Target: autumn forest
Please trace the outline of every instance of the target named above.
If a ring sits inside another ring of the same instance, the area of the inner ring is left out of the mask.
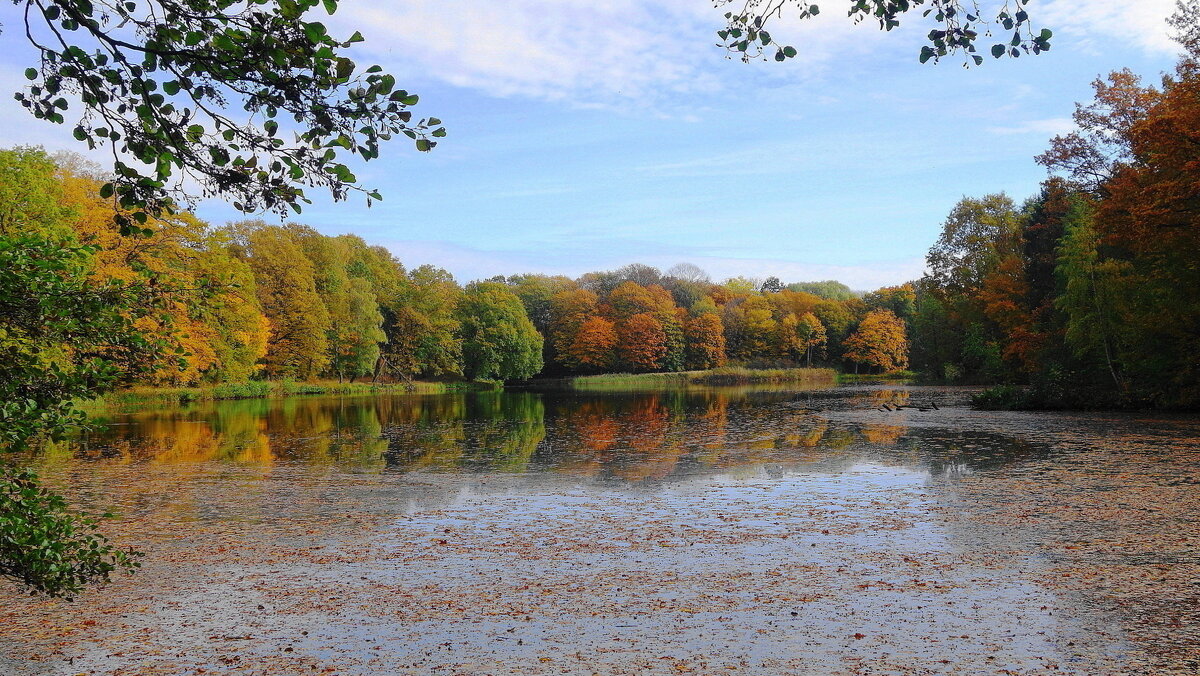
[[[213,227],[184,212],[145,221],[143,232],[122,235],[112,203],[102,195],[105,177],[76,156],[51,157],[35,148],[0,151],[0,234],[21,245],[76,252],[71,269],[82,283],[140,293],[154,309],[136,314],[128,328],[147,340],[121,378],[125,384],[198,385],[262,378],[408,381],[415,379],[523,380],[539,376],[713,369],[727,365],[766,367],[829,365],[851,373],[887,373],[910,369],[931,382],[1006,385],[981,395],[982,405],[1034,407],[1087,406],[1194,406],[1200,402],[1197,282],[1195,219],[1200,175],[1190,153],[1200,128],[1200,35],[1183,35],[1188,54],[1158,87],[1125,70],[1094,82],[1095,100],[1077,107],[1075,132],[1055,138],[1038,160],[1054,174],[1021,205],[1003,193],[963,199],[952,209],[928,254],[926,276],[904,284],[861,293],[835,281],[790,283],[747,276],[715,282],[701,268],[684,262],[664,272],[640,263],[578,277],[517,274],[462,285],[432,264],[407,267],[390,252],[352,235],[326,236],[305,225],[246,221]],[[12,270],[21,246],[4,250]]]
[[[3,251],[12,270],[22,246],[76,252],[70,268],[82,283],[140,293],[150,309],[130,318],[130,331],[146,339],[141,352],[130,350],[123,384],[196,385],[260,379],[407,381],[417,379],[523,380],[539,376],[713,369],[727,365],[770,367],[829,365],[852,373],[887,373],[911,369],[932,382],[1007,385],[984,393],[979,403],[1003,406],[1194,406],[1199,403],[1200,306],[1196,300],[1196,218],[1200,178],[1191,154],[1200,126],[1200,37],[1193,32],[1181,38],[1189,53],[1156,87],[1125,70],[1094,82],[1095,100],[1077,107],[1075,132],[1055,138],[1038,161],[1054,173],[1036,195],[1019,204],[1005,193],[963,198],[951,211],[928,255],[924,278],[863,293],[836,282],[791,282],[747,276],[715,282],[699,267],[684,262],[664,272],[640,263],[578,277],[518,274],[461,285],[441,268],[403,263],[389,251],[352,235],[327,236],[306,225],[245,221],[214,227],[185,212],[145,220],[139,233],[123,235],[101,172],[75,156],[51,156],[36,148],[0,151],[0,234],[17,244]]]

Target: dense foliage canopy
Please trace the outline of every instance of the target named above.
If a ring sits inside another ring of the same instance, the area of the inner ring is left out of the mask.
[[[1002,195],[962,201],[947,220],[942,238],[929,254],[930,273],[919,283],[912,360],[921,371],[959,381],[1027,383],[1033,385],[1022,405],[1067,406],[1200,406],[1200,361],[1200,303],[1192,290],[1199,281],[1200,142],[1200,3],[1182,3],[1171,21],[1184,54],[1160,87],[1148,86],[1126,69],[1094,82],[1095,98],[1075,110],[1076,131],[1056,138],[1038,160],[1059,174],[1045,182],[1040,193],[1020,208]]]

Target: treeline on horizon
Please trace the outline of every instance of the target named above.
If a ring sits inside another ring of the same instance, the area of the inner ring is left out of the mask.
[[[770,367],[842,363],[878,372],[907,366],[906,326],[896,315],[910,315],[914,298],[910,284],[860,296],[836,281],[784,285],[774,277],[762,282],[739,277],[715,284],[696,265],[680,264],[666,273],[640,263],[578,277],[522,274],[459,285],[447,271],[427,264],[408,269],[390,252],[353,235],[325,236],[306,225],[242,221],[215,228],[186,213],[146,221],[143,235],[121,236],[110,199],[100,196],[106,178],[75,156],[50,157],[36,147],[0,151],[0,170],[8,179],[0,190],[0,237],[39,238],[57,247],[81,247],[87,255],[77,271],[98,288],[117,283],[158,289],[156,311],[137,318],[133,327],[157,346],[126,384],[193,385],[244,381],[251,378],[440,379],[517,380],[536,376],[710,369],[730,364]]]

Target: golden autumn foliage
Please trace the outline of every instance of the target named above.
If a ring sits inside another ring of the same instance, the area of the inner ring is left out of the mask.
[[[94,168],[72,156],[62,156],[57,159],[64,200],[73,210],[72,228],[80,242],[97,246],[91,277],[100,283],[115,280],[130,284],[147,276],[167,293],[160,313],[137,321],[136,328],[165,342],[167,355],[151,365],[149,383],[168,385],[192,385],[203,381],[243,380],[257,373],[256,362],[265,354],[268,326],[253,296],[255,280],[247,267],[228,253],[224,237],[188,213],[148,220],[146,226],[153,234],[137,238],[122,236],[115,222],[112,201],[100,197],[99,191],[104,182]]]
[[[271,325],[271,334],[265,359],[265,371],[268,376],[312,379],[322,373],[330,361],[328,335],[331,326],[329,314],[317,291],[313,265],[297,241],[281,227],[245,224],[249,228],[241,254],[254,272],[259,302]]]
[[[813,356],[815,352],[824,356],[828,342],[827,332],[824,326],[814,313],[809,312],[801,316],[797,328],[797,332],[800,338],[800,342],[807,361],[807,366],[811,367]]]
[[[555,294],[550,301],[552,318],[550,322],[551,339],[560,362],[565,363],[565,355],[570,353],[572,344],[579,329],[587,319],[597,314],[599,299],[595,292],[585,289],[570,289]]]
[[[888,310],[874,310],[869,312],[860,324],[858,329],[846,339],[844,357],[848,360],[870,366],[885,372],[906,368],[908,364],[908,345],[904,323]]]
[[[814,312],[847,317],[846,324],[863,311],[849,301],[826,301],[817,296],[740,276],[716,285],[696,266],[678,265],[665,275],[651,266],[634,264],[573,279],[532,274],[497,277],[483,283],[505,302],[469,304],[463,289],[447,271],[426,264],[407,271],[391,252],[352,235],[328,236],[307,225],[245,221],[214,229],[187,212],[145,220],[145,233],[122,235],[115,222],[114,199],[99,196],[106,178],[80,159],[65,156],[53,160],[40,151],[9,151],[0,159],[13,169],[33,161],[44,171],[25,171],[30,186],[42,177],[37,205],[7,184],[0,187],[0,236],[20,229],[11,214],[42,214],[47,236],[94,246],[87,271],[95,281],[158,285],[163,299],[156,312],[138,319],[136,329],[166,351],[146,351],[145,366],[130,384],[187,385],[244,381],[257,377],[293,379],[451,377],[483,373],[467,364],[508,363],[514,359],[506,327],[486,325],[501,304],[510,326],[524,327],[527,319],[542,341],[541,362],[553,357],[550,372],[672,371],[721,367],[732,358],[752,367],[757,362],[812,362],[812,345],[824,345],[824,328]]]
[[[615,321],[624,321],[637,314],[654,312],[659,309],[658,299],[645,287],[631,281],[626,281],[618,286],[607,296],[606,304],[612,317]]]

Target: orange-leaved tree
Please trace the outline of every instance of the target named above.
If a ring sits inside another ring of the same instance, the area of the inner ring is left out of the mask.
[[[618,334],[617,353],[621,366],[635,372],[656,370],[660,368],[662,360],[667,354],[667,337],[660,322],[651,313],[639,313],[618,324]]]
[[[567,357],[580,327],[589,317],[596,316],[599,299],[596,293],[586,289],[578,288],[559,292],[550,299],[550,334],[549,339],[553,342],[555,354],[560,363],[569,367]]]
[[[722,366],[726,363],[724,328],[719,315],[714,313],[705,313],[687,320],[685,327],[686,351],[686,367],[690,369],[710,369]]]
[[[600,316],[594,316],[587,319],[581,324],[569,349],[563,356],[566,364],[573,369],[585,371],[607,372],[616,366],[616,350],[618,338],[614,322]]]

